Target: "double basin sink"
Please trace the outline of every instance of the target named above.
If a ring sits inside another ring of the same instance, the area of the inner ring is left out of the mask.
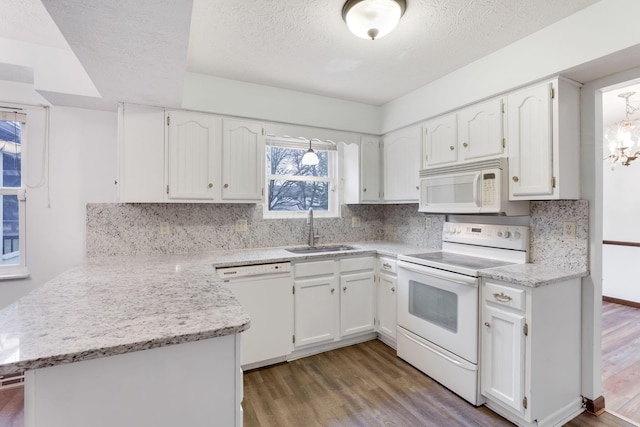
[[[286,249],[288,252],[296,254],[309,254],[320,253],[333,252],[353,250],[359,249],[353,246],[343,245],[333,245],[331,246],[325,246],[309,247],[311,246],[303,247]]]

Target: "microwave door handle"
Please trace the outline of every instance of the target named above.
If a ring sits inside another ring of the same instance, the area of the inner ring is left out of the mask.
[[[482,182],[481,178],[482,176],[482,172],[477,172],[475,179],[474,188],[474,194],[473,195],[475,204],[477,207],[481,207],[482,203],[481,198],[481,187],[480,189]]]

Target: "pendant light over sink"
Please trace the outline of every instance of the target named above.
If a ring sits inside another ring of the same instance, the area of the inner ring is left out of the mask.
[[[398,24],[401,17],[404,13],[406,9],[406,0],[348,0],[344,5],[342,11],[342,16],[350,31],[361,38],[374,40],[383,37],[391,32]]]
[[[309,141],[309,148],[305,154],[304,155],[301,161],[302,165],[312,166],[320,164],[319,163],[319,159],[317,155],[314,151],[311,146],[311,138]]]

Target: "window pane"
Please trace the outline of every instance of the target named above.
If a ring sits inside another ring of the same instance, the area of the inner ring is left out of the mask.
[[[2,239],[3,245],[0,265],[15,264],[20,264],[19,249],[19,204],[17,195],[2,195]]]
[[[271,179],[269,181],[268,196],[269,194],[268,206],[270,211],[303,211],[312,208],[315,210],[328,210],[329,202],[329,182],[305,181],[275,180]]]
[[[300,149],[271,146],[267,146],[267,165],[266,169],[268,174],[273,175],[313,176],[322,177],[328,177],[328,152],[325,150],[315,150],[320,160],[319,164],[314,166],[302,165],[301,161],[307,149]]]
[[[21,187],[21,145],[22,123],[17,121],[4,121],[0,120],[0,151],[2,154],[2,181],[1,186],[6,187]]]

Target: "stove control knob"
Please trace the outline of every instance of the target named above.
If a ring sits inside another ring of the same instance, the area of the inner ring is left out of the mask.
[[[511,233],[512,232],[506,231],[505,230],[504,237],[507,238],[511,237]]]
[[[521,237],[521,233],[517,231],[515,233],[514,231],[513,237],[516,239],[520,239]]]
[[[497,234],[498,237],[502,237],[503,234],[502,231],[498,231]]]

